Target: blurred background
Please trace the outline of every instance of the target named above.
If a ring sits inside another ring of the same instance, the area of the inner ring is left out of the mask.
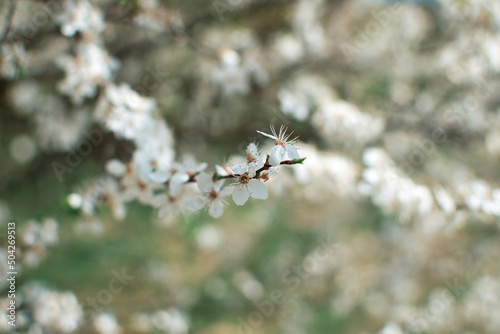
[[[210,0],[172,1],[152,0],[3,0],[0,6],[0,218],[0,274],[7,274],[7,222],[16,221],[16,328],[8,325],[8,281],[0,280],[0,331],[24,333],[172,333],[227,334],[238,333],[475,334],[500,332],[500,198],[499,175],[500,141],[499,87],[500,57],[500,3],[493,0],[336,1]],[[246,145],[259,141],[264,148],[273,143],[255,131],[269,132],[269,124],[288,126],[301,139],[295,146],[306,159],[302,165],[282,166],[277,176],[266,183],[270,195],[266,201],[252,200],[238,208],[229,196],[223,217],[215,220],[205,211],[191,212],[188,200],[200,191],[192,183],[179,193],[146,177],[154,170],[215,172],[214,167],[245,156]]]

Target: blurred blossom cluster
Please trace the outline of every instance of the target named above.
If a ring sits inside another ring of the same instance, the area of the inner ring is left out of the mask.
[[[4,1],[0,5],[0,149],[4,155],[0,176],[0,222],[17,221],[18,329],[27,333],[334,333],[393,334],[449,333],[500,333],[500,187],[499,176],[500,140],[500,4],[493,0],[385,1],[336,1],[316,0],[266,1],[48,0]],[[127,253],[136,279],[116,289],[121,276],[100,278],[75,262],[86,261],[112,269],[113,251]],[[0,298],[0,331],[16,331],[6,323],[8,298]],[[69,279],[51,282],[37,277],[45,268]],[[0,277],[7,275],[7,251],[0,248]],[[134,247],[139,240],[149,256]],[[58,260],[69,267],[55,271]]]

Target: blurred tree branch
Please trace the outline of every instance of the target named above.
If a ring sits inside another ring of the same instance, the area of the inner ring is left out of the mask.
[[[0,3],[0,40],[5,41],[7,37],[11,24],[12,19],[14,15],[14,12],[16,4],[16,0],[5,0]]]

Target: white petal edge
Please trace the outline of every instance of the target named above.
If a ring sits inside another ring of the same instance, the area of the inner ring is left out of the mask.
[[[173,183],[183,184],[187,182],[189,180],[189,176],[187,173],[181,172],[176,172],[172,177],[170,182]]]
[[[207,198],[203,196],[198,196],[191,200],[189,207],[192,211],[198,211],[202,209],[205,205],[207,202]]]
[[[247,201],[249,197],[246,187],[242,186],[240,186],[235,189],[232,194],[233,201],[234,201],[236,205],[240,206],[244,205]]]
[[[248,186],[250,193],[251,196],[256,199],[264,200],[268,198],[268,190],[265,184],[263,182],[254,179],[249,181]]]
[[[224,206],[221,201],[216,199],[210,203],[208,213],[214,218],[220,218],[223,214],[224,210]]]
[[[284,149],[283,147],[279,145],[275,145],[271,150],[270,156],[269,158],[269,162],[272,166],[276,166],[280,164],[282,160],[282,158],[284,154]]]
[[[256,130],[257,132],[267,137],[272,139],[277,140],[277,138],[275,136],[262,132],[258,130]]]
[[[155,183],[160,183],[160,184],[165,182],[169,179],[170,175],[170,173],[166,171],[158,171],[151,173],[149,176],[150,180],[154,182]]]
[[[219,192],[219,197],[223,197],[227,196],[233,192],[234,190],[234,186],[230,185],[228,185]]]
[[[197,177],[197,184],[199,188],[202,192],[210,192],[212,189],[214,185],[213,179],[212,178],[209,174],[202,172]]]
[[[231,167],[232,171],[236,174],[242,174],[246,172],[248,168],[247,163],[243,163],[239,164],[236,165],[232,166]]]
[[[116,159],[112,159],[107,162],[105,167],[107,172],[116,177],[120,177],[124,175],[126,172],[127,168],[125,164],[120,161]]]
[[[297,149],[291,145],[289,144],[285,146],[289,159],[293,160],[294,159],[300,159],[300,155],[298,153]]]

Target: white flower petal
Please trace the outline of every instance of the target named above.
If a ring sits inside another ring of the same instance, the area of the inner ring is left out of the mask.
[[[254,179],[253,179],[249,181],[248,186],[250,193],[251,196],[256,199],[260,199],[263,200],[268,198],[268,190],[264,183],[258,180]]]
[[[269,138],[276,140],[277,138],[275,136],[262,132],[258,130],[256,130],[257,132]]]
[[[120,161],[116,159],[113,159],[107,162],[105,167],[107,172],[116,177],[120,177],[124,175],[126,172],[127,168],[125,164]]]
[[[271,150],[270,156],[269,158],[269,162],[272,166],[276,166],[280,164],[282,160],[284,153],[284,149],[283,147],[279,145],[275,145]]]
[[[217,180],[219,181],[215,181],[213,184],[212,190],[219,192],[220,192],[220,190],[224,184],[224,180]]]
[[[160,184],[166,182],[170,177],[170,173],[167,171],[158,171],[151,173],[149,176],[150,180],[154,182],[154,183],[158,183]]]
[[[166,203],[168,199],[166,194],[162,193],[164,194],[159,194],[153,197],[151,201],[151,205],[155,206],[153,207],[158,207]]]
[[[250,162],[248,165],[248,176],[252,178],[253,177],[256,175],[256,164],[254,162]]]
[[[252,143],[248,145],[247,150],[248,151],[247,154],[248,154],[253,158],[257,158],[258,156],[258,149],[256,144],[254,143]]]
[[[238,186],[233,192],[232,197],[236,205],[240,206],[244,205],[247,201],[249,197],[249,195],[245,186]]]
[[[184,185],[189,179],[189,175],[185,173],[181,172],[177,172],[171,177],[169,185],[169,190],[170,194],[174,196],[178,196],[182,191],[182,188]]]
[[[248,168],[248,167],[247,163],[242,163],[240,164],[236,164],[238,165],[231,166],[231,168],[235,174],[242,174],[246,172]]]
[[[210,192],[212,189],[214,185],[213,178],[208,174],[203,172],[198,175],[197,176],[197,184],[199,188],[202,192]]]
[[[289,144],[285,146],[286,151],[288,155],[289,159],[293,160],[294,159],[300,159],[300,155],[298,153],[297,149],[293,146]]]
[[[204,207],[207,202],[207,197],[201,196],[197,196],[190,202],[190,206],[189,207],[192,211],[196,211],[200,210]]]
[[[234,186],[232,185],[228,185],[219,192],[219,197],[225,197],[232,193],[234,190]]]
[[[203,162],[204,163],[200,163],[195,169],[194,172],[200,172],[204,170],[208,165],[207,163]]]
[[[220,218],[222,215],[224,211],[224,207],[223,203],[219,200],[216,199],[210,203],[208,213],[214,218]]]
[[[221,165],[217,165],[215,166],[217,174],[224,176],[229,175],[229,173],[227,167],[223,166],[225,167],[219,166]]]
[[[183,172],[176,172],[172,177],[170,182],[183,184],[187,182],[189,180],[189,176],[187,173]]]

